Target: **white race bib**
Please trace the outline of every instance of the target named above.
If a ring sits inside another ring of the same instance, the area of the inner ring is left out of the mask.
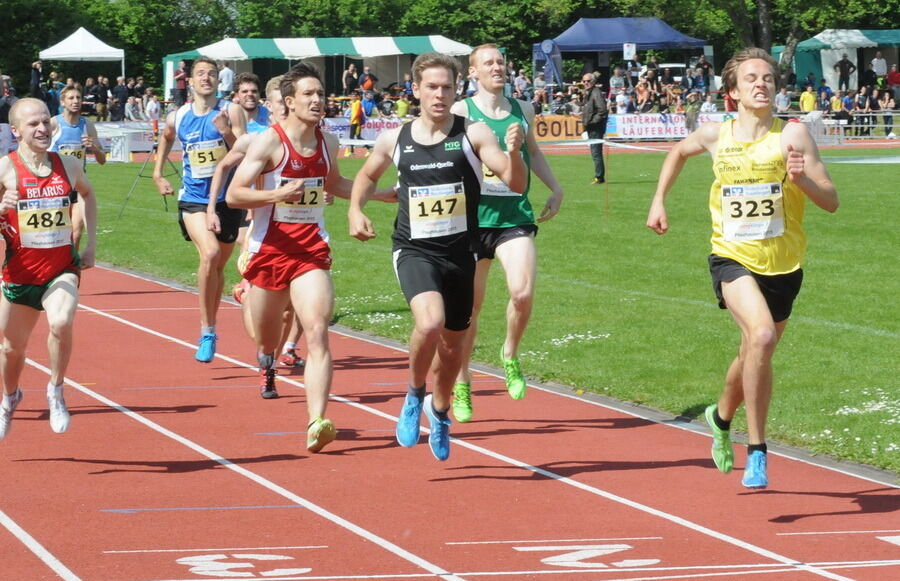
[[[777,237],[784,233],[783,191],[781,183],[765,183],[761,184],[735,185],[725,185],[721,187],[722,195],[722,219],[723,235],[726,241],[736,241],[759,240]]]
[[[292,202],[280,202],[275,205],[274,214],[274,221],[286,223],[318,223],[324,218],[324,177],[313,177],[311,178],[302,178],[304,185],[304,190],[300,200]],[[279,187],[296,180],[293,178],[281,178]]]
[[[72,244],[72,226],[70,208],[70,200],[68,196],[57,197],[19,200],[17,206],[21,245],[26,248],[43,249],[55,248]]]
[[[412,239],[431,238],[456,234],[467,231],[466,198],[463,182],[425,186],[409,186],[409,200],[410,234]]]
[[[83,161],[85,157],[85,150],[80,144],[76,145],[72,144],[65,145],[58,145],[58,154],[67,156],[74,157],[79,160]]]

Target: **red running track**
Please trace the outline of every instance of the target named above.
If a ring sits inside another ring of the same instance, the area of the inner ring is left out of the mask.
[[[279,380],[281,399],[265,401],[258,397],[252,345],[241,330],[237,308],[224,304],[219,325],[219,356],[209,365],[193,361],[197,325],[196,296],[165,285],[101,268],[86,272],[76,328],[76,348],[66,393],[73,419],[68,433],[56,436],[49,429],[44,395],[47,355],[41,340],[33,341],[22,384],[26,392],[7,439],[0,444],[0,579],[32,581],[46,579],[140,581],[222,579],[756,579],[900,579],[900,491],[891,485],[770,453],[771,489],[751,492],[741,488],[742,450],[735,473],[719,475],[708,458],[710,439],[702,428],[649,421],[569,394],[532,386],[524,401],[511,401],[496,376],[477,375],[474,422],[453,425],[452,457],[444,464],[434,460],[424,439],[412,450],[398,447],[393,434],[407,379],[405,351],[336,331],[331,336],[336,375],[329,414],[339,429],[339,439],[317,456],[305,452],[305,396],[297,373]]]

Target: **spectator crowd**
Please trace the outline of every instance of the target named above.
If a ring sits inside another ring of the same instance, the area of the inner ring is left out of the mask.
[[[817,81],[815,73],[809,73],[800,83],[790,71],[775,101],[777,113],[784,116],[820,111],[825,118],[837,122],[855,135],[866,136],[882,121],[885,136],[893,139],[893,112],[900,97],[900,74],[897,63],[888,63],[879,51],[860,73],[846,54],[833,67],[839,79],[837,88],[830,87],[824,78]],[[733,104],[716,84],[713,65],[702,55],[689,66],[659,64],[655,56],[647,55],[645,64],[636,58],[613,64],[608,74],[593,72],[593,85],[602,89],[609,113],[619,114],[670,113],[684,114],[688,130],[695,130],[699,114],[734,110]],[[103,75],[86,78],[83,84],[56,71],[44,75],[43,62],[32,63],[28,95],[44,100],[53,116],[61,112],[60,94],[66,86],[79,86],[83,95],[82,112],[98,121],[158,121],[170,107],[176,108],[190,99],[187,82],[187,64],[182,60],[174,74],[175,85],[169,100],[163,100],[160,90],[146,86],[143,77],[119,77],[113,80]],[[340,94],[332,93],[327,97],[326,117],[347,117],[357,137],[366,120],[373,117],[413,117],[418,115],[418,103],[413,94],[411,76],[405,73],[403,80],[382,87],[376,73],[367,65],[360,71],[351,62],[341,76]],[[542,71],[532,77],[510,60],[507,65],[507,91],[510,96],[530,104],[537,115],[582,115],[586,85],[580,80],[559,86],[548,81]],[[238,76],[224,63],[219,63],[218,97],[236,99]],[[0,84],[0,123],[7,123],[8,110],[18,97],[17,90],[7,82]],[[478,89],[476,81],[461,74],[457,80],[457,95],[460,99],[474,94]],[[858,87],[850,88],[850,80],[854,72],[859,72]]]

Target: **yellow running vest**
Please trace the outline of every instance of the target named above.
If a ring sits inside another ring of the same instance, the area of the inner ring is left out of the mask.
[[[737,141],[733,136],[733,120],[727,120],[721,125],[713,169],[715,178],[710,190],[709,201],[713,231],[711,239],[713,254],[735,260],[753,272],[765,275],[775,275],[793,272],[799,268],[806,249],[806,237],[802,229],[805,201],[805,193],[787,178],[785,162],[781,147],[783,121],[776,118],[770,131],[761,139],[750,143]]]

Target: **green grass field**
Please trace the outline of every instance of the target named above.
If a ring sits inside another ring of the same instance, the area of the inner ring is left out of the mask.
[[[664,154],[616,154],[609,159],[608,187],[587,185],[592,173],[589,155],[549,156],[550,164],[567,191],[561,214],[540,228],[538,288],[534,314],[522,347],[523,370],[530,376],[692,417],[718,397],[726,367],[734,356],[739,336],[730,316],[715,305],[706,264],[710,229],[706,198],[712,175],[708,156],[691,159],[669,198],[670,232],[661,238],[643,226]],[[805,224],[810,242],[805,265],[805,281],[786,334],[775,356],[775,393],[769,419],[769,439],[900,472],[900,288],[897,254],[900,242],[891,214],[897,207],[896,165],[828,164],[842,201],[834,216],[808,204]],[[150,178],[137,178],[141,164],[112,164],[88,169],[100,199],[99,260],[191,285],[195,280],[196,257],[192,245],[180,238],[172,199],[167,214]],[[371,202],[367,208],[379,237],[364,244],[347,235],[346,202],[338,199],[327,218],[334,251],[335,320],[342,325],[405,341],[412,321],[390,266],[390,235],[395,207]],[[492,272],[474,360],[495,365],[505,328],[505,283],[498,263]],[[826,157],[885,155],[886,150],[828,151]],[[531,195],[538,211],[548,192],[538,181]],[[363,160],[341,159],[342,173],[351,177]],[[128,190],[137,179],[137,187],[118,220]],[[739,414],[734,427],[743,429],[743,416]]]

